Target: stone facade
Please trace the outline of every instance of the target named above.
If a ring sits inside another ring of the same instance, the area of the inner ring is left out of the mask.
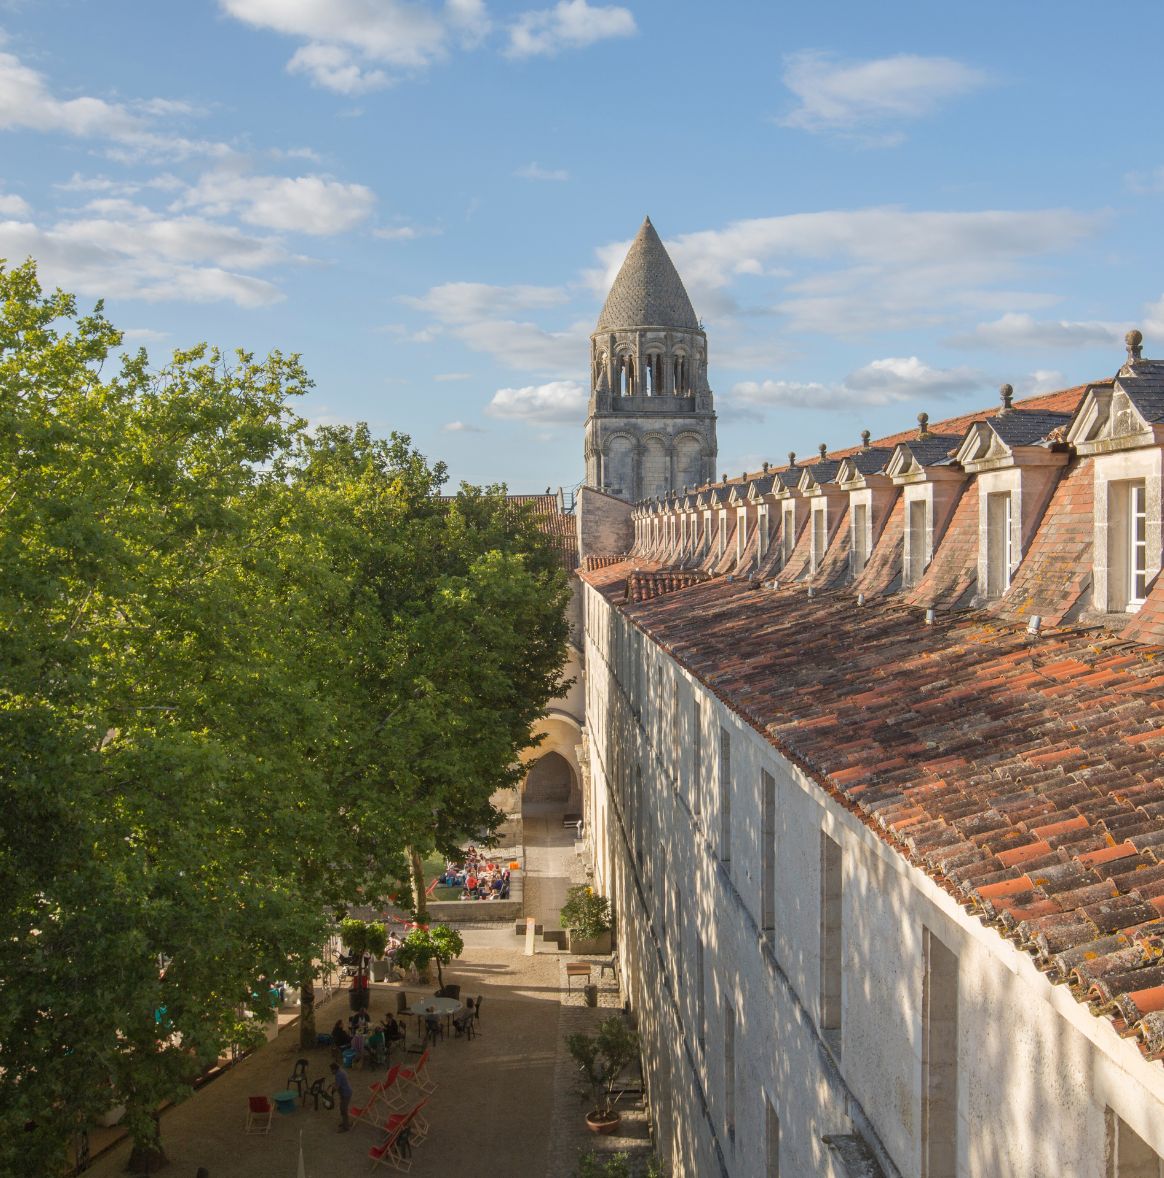
[[[610,291],[591,341],[591,393],[585,430],[586,485],[631,502],[701,484],[713,479],[717,452],[713,396],[707,380],[707,341],[677,272],[648,217],[643,224]]]
[[[582,572],[586,702],[582,772],[596,886],[611,896],[623,973],[644,1042],[644,1074],[659,1146],[679,1176],[874,1175],[909,1178],[1082,1175],[1091,1178],[1158,1178],[1164,1171],[1164,663],[1164,459],[1164,363],[1140,359],[1138,332],[1129,334],[1129,362],[1111,379],[1012,404],[919,429],[681,496],[660,496],[631,509],[635,545],[628,554],[588,552]]]

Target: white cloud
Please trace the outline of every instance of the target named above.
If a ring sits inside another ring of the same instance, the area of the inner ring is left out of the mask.
[[[437,382],[452,382],[470,379],[472,374],[467,372],[448,372],[434,375],[433,380]]]
[[[386,86],[400,73],[418,71],[446,58],[453,42],[468,47],[478,44],[490,26],[483,0],[447,0],[442,8],[430,8],[400,0],[220,0],[220,7],[230,15],[253,26],[304,39],[307,43],[296,50],[288,65],[289,71],[307,74],[314,84],[348,95]]]
[[[1159,165],[1148,171],[1142,171],[1130,172],[1125,175],[1125,183],[1129,190],[1138,194],[1154,194],[1164,192],[1164,165]]]
[[[561,288],[519,284],[503,286],[466,282],[452,282],[433,287],[425,295],[417,297],[404,297],[402,301],[415,308],[427,311],[448,322],[471,322],[484,318],[522,310],[539,309],[558,305],[566,301],[567,295]]]
[[[733,386],[728,403],[738,407],[759,409],[789,407],[820,409],[879,406],[925,398],[949,398],[981,388],[988,382],[984,374],[968,368],[938,369],[925,364],[916,357],[878,359],[851,373],[841,382],[831,383],[773,380],[740,382]]]
[[[1029,396],[1061,390],[1067,386],[1067,381],[1063,373],[1057,370],[1038,369],[1026,376],[1023,380],[1019,382],[1020,396]]]
[[[24,199],[18,195],[14,194],[0,193],[0,216],[13,217],[27,216],[30,212],[30,207]]]
[[[374,230],[373,236],[390,241],[407,241],[429,236],[441,235],[442,230],[438,227],[405,224],[401,225],[381,227]]]
[[[981,88],[991,80],[985,72],[948,58],[904,54],[858,63],[840,63],[827,54],[807,50],[787,57],[783,82],[798,98],[798,105],[779,121],[784,125],[810,131],[864,132],[887,123],[915,119],[932,113],[943,102]],[[895,142],[900,136],[892,136],[883,142]]]
[[[1104,218],[1061,208],[1033,211],[917,212],[890,207],[794,214],[733,222],[723,228],[683,234],[666,243],[698,312],[723,307],[715,327],[735,313],[724,294],[735,283],[741,262],[753,273],[758,266],[767,276],[771,298],[756,311],[783,317],[788,330],[841,336],[890,328],[916,329],[920,324],[945,322],[955,313],[1014,310],[1053,302],[1053,297],[1014,289],[1033,259],[1065,250],[1097,231]],[[603,298],[623,261],[629,242],[619,242],[598,249],[599,268],[585,275],[598,299]],[[763,282],[750,276],[748,290],[763,300]]]
[[[1154,336],[1159,340],[1164,341],[1164,295],[1159,299],[1145,306],[1145,316],[1143,324],[1143,331],[1146,336]],[[1158,351],[1164,351],[1164,348],[1158,348]]]
[[[487,432],[484,428],[460,421],[453,421],[445,424],[442,428],[443,432],[458,433],[456,432],[479,433]]]
[[[510,40],[507,55],[518,58],[542,55],[553,55],[564,49],[583,48],[601,40],[634,35],[638,30],[630,9],[616,6],[590,6],[586,0],[561,0],[553,8],[526,12],[510,27]]]
[[[585,418],[587,403],[587,391],[580,383],[570,380],[557,380],[541,385],[501,389],[496,392],[485,410],[489,416],[535,424],[580,424]]]
[[[149,301],[228,301],[247,308],[277,303],[284,296],[272,282],[252,272],[297,260],[276,238],[250,236],[239,229],[194,216],[163,216],[121,198],[95,201],[79,214],[43,228],[29,221],[0,221],[0,255],[12,258],[37,257],[43,280],[86,296],[137,298]]]
[[[10,53],[0,51],[0,129],[58,133],[88,140],[108,141],[116,145],[108,153],[119,159],[136,159],[148,153],[152,158],[183,158],[199,154],[225,156],[232,150],[224,144],[190,139],[156,129],[156,118],[191,113],[188,105],[163,99],[140,100],[131,106],[90,96],[62,100],[52,93],[44,76]]]
[[[950,341],[954,346],[967,347],[979,346],[1008,349],[1021,349],[1105,346],[1120,342],[1124,331],[1118,324],[1100,321],[1037,320],[1028,313],[1007,312],[995,321],[978,324],[972,331],[956,336]]]
[[[336,45],[312,43],[298,49],[288,61],[287,69],[290,74],[306,74],[315,85],[347,95],[383,88],[391,83],[389,75],[381,69],[362,67],[346,48]]]
[[[175,208],[199,208],[208,213],[219,216],[235,213],[245,223],[272,229],[321,236],[346,232],[366,220],[377,202],[374,193],[364,185],[343,183],[326,176],[314,175],[291,177],[240,174],[220,170],[205,174],[175,203]]]
[[[514,173],[515,177],[537,181],[565,182],[569,180],[569,172],[565,169],[548,169],[541,167],[537,162],[532,162],[517,169]]]
[[[167,338],[170,333],[150,328],[133,328],[123,331],[123,340],[128,343],[138,343],[157,342]]]

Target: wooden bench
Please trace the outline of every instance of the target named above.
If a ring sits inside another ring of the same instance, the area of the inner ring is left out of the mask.
[[[568,981],[568,990],[572,990],[572,982],[575,977],[584,977],[589,984],[591,973],[591,967],[590,963],[584,962],[568,962],[566,965],[566,973]]]

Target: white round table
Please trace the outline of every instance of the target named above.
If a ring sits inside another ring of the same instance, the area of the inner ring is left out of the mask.
[[[433,997],[412,1008],[412,1012],[418,1016],[418,1027],[423,1027],[423,1021],[426,1016],[431,1014],[448,1021],[463,1009],[463,1004],[459,999]]]

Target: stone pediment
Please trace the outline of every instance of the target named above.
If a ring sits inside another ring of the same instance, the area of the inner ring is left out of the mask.
[[[1083,456],[1164,443],[1164,429],[1160,424],[1149,421],[1128,392],[1120,387],[1118,377],[1113,388],[1097,387],[1089,388],[1066,434],[1066,440]]]
[[[975,422],[969,428],[954,457],[969,472],[997,467],[1013,465],[1015,456],[1013,451],[991,426],[988,422]]]

